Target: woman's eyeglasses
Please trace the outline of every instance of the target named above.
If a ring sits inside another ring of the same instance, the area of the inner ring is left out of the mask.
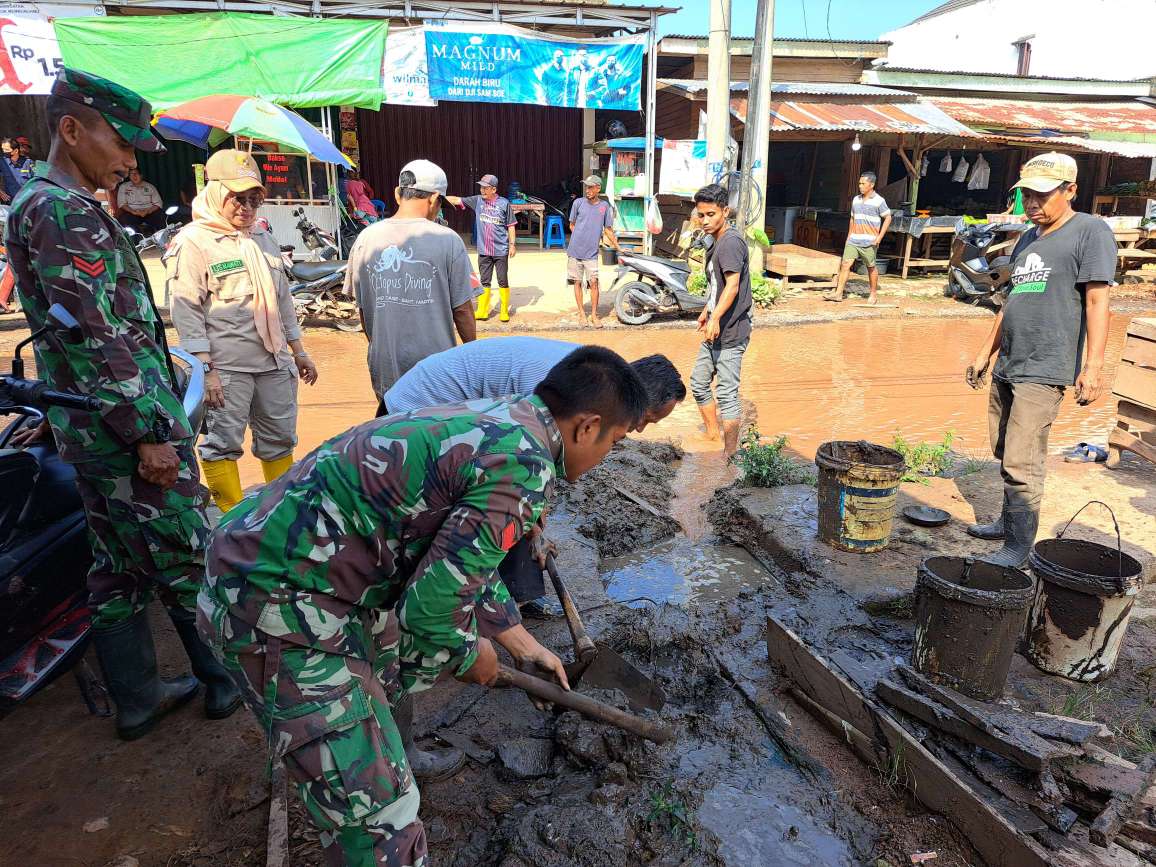
[[[237,207],[242,207],[254,210],[258,209],[264,203],[264,197],[259,195],[251,195],[247,196],[239,195],[235,195],[231,197]]]

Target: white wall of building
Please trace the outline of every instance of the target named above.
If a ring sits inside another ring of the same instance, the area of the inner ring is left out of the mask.
[[[890,67],[945,71],[1016,74],[1019,54],[1014,42],[1032,36],[1029,75],[1110,80],[1131,80],[1156,76],[1156,0],[982,0],[976,3],[928,18],[882,35],[880,39],[892,41],[885,64]]]

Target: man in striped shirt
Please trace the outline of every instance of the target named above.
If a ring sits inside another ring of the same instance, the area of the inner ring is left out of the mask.
[[[891,222],[890,209],[882,196],[875,192],[876,175],[872,172],[864,172],[859,179],[860,194],[852,202],[848,236],[844,251],[836,289],[833,295],[826,295],[827,300],[842,302],[846,282],[851,269],[857,261],[862,261],[867,267],[870,291],[869,302],[872,306],[877,303],[878,272],[876,265],[876,251]]]
[[[490,316],[491,282],[494,271],[497,271],[500,301],[500,321],[509,322],[510,285],[508,275],[509,260],[516,255],[516,221],[509,201],[497,193],[498,178],[492,174],[486,174],[477,183],[480,194],[466,197],[446,196],[447,201],[456,208],[469,207],[475,213],[475,231],[479,271],[483,292],[478,302],[475,319],[486,320]]]

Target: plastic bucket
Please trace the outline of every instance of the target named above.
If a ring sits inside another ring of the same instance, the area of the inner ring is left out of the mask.
[[[1136,597],[1143,586],[1143,568],[1139,561],[1122,551],[1118,523],[1116,549],[1089,541],[1063,538],[1070,521],[1057,537],[1036,543],[1029,555],[1029,567],[1038,582],[1028,621],[1026,656],[1041,670],[1074,680],[1089,682],[1103,679],[1114,670]]]
[[[603,247],[600,248],[601,256],[601,264],[605,266],[612,266],[618,263],[618,252],[612,248]]]
[[[851,552],[873,552],[885,548],[888,543],[899,483],[906,469],[902,455],[891,449],[862,441],[833,441],[821,445],[815,459],[818,469],[818,539],[834,547]]]
[[[1030,577],[1018,569],[955,556],[935,556],[927,559],[919,566],[916,589],[915,635],[911,658],[912,666],[932,680],[984,701],[994,700],[1002,695],[1013,655],[1023,630],[1025,616],[1033,596],[1033,583]]]

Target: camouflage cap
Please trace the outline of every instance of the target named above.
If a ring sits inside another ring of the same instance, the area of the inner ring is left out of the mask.
[[[97,110],[119,135],[139,150],[150,152],[164,152],[164,146],[151,132],[151,104],[137,93],[110,80],[82,71],[65,67],[59,71],[50,94]]]

